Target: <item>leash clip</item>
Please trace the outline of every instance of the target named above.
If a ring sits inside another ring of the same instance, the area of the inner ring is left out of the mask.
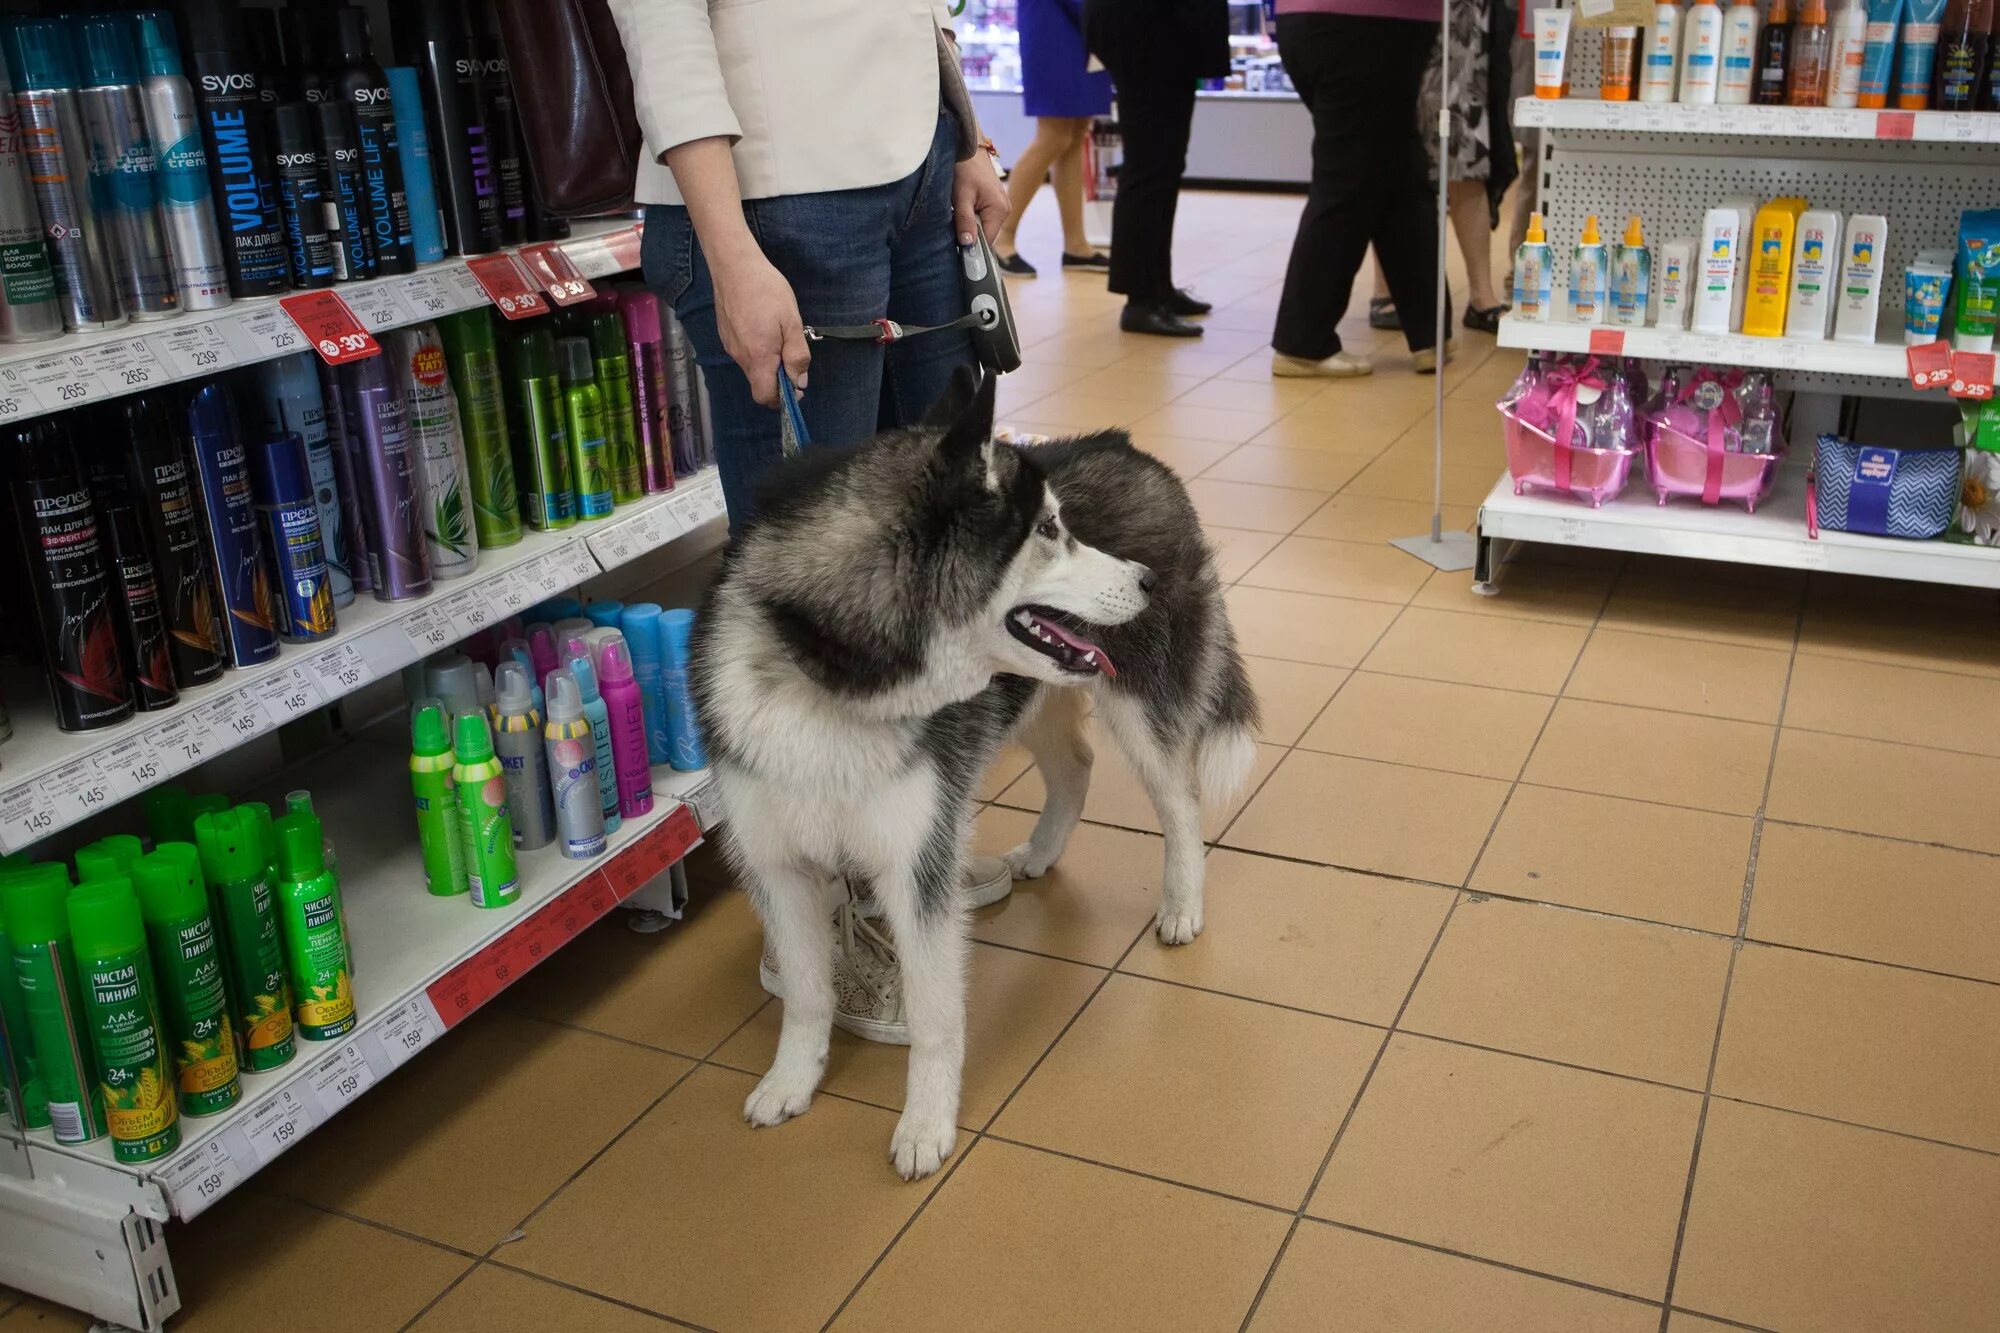
[[[882,345],[891,345],[905,337],[903,326],[892,320],[885,318],[879,318],[871,322],[882,332],[875,342]]]

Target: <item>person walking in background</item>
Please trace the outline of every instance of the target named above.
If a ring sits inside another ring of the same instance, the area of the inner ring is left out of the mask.
[[[1202,328],[1189,320],[1212,309],[1173,284],[1171,255],[1173,226],[1192,125],[1197,81],[1229,73],[1227,0],[1084,0],[1085,35],[1088,48],[1109,70],[1115,87],[1124,152],[1114,207],[1109,289],[1128,298],[1119,323],[1124,331],[1175,337],[1199,337]]]
[[[1021,0],[1018,13],[1024,113],[1036,119],[1036,136],[1014,164],[1009,183],[1011,214],[994,243],[1002,271],[1017,277],[1036,277],[1037,269],[1017,253],[1016,234],[1022,218],[1047,175],[1051,180],[1060,214],[1063,235],[1062,270],[1106,273],[1110,259],[1090,245],[1084,226],[1083,150],[1094,118],[1109,113],[1112,95],[1110,76],[1100,67],[1094,70],[1084,42],[1082,0]]]
[[[1273,336],[1273,375],[1346,377],[1370,374],[1369,361],[1344,350],[1337,330],[1370,243],[1374,245],[1398,309],[1431,311],[1437,298],[1435,208],[1416,111],[1423,75],[1440,27],[1440,0],[1276,0],[1276,37],[1285,70],[1314,119],[1311,182],[1287,270]],[[1437,369],[1434,320],[1405,320],[1404,335],[1419,372]]]

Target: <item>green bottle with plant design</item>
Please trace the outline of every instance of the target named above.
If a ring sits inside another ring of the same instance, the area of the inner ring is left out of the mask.
[[[425,528],[433,578],[444,580],[469,574],[476,564],[480,547],[457,400],[447,369],[444,348],[435,324],[421,324],[387,334],[389,349],[407,407],[410,436],[416,451],[428,501]]]

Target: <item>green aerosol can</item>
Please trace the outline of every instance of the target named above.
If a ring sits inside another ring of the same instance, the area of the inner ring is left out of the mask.
[[[224,970],[239,1068],[256,1073],[275,1069],[291,1061],[296,1051],[296,1039],[267,840],[269,811],[240,806],[232,810],[200,815],[193,825]]]
[[[487,549],[509,546],[520,541],[523,531],[503,381],[491,310],[482,305],[436,321],[457,401],[479,545]]]
[[[564,337],[556,343],[563,390],[564,424],[570,450],[579,517],[587,520],[608,517],[613,513],[614,499],[609,466],[606,417],[603,393],[596,379],[597,372],[589,341],[582,337]]]
[[[66,907],[70,886],[65,866],[42,862],[10,875],[0,886],[12,947],[11,961],[22,1002],[29,1042],[42,1085],[56,1142],[77,1145],[104,1136],[106,1128]]]
[[[197,849],[192,844],[170,842],[136,861],[130,870],[152,951],[180,1110],[184,1115],[201,1116],[223,1111],[240,1100],[241,1089],[221,953]]]
[[[412,714],[411,780],[421,856],[428,892],[435,896],[454,896],[469,891],[459,799],[453,774],[456,760],[444,706],[434,698],[426,698],[415,704]]]
[[[458,717],[456,724],[456,764],[452,774],[457,790],[468,883],[473,904],[480,907],[501,907],[518,900],[520,888],[503,766],[495,753],[486,717],[481,712]]]
[[[330,1040],[349,1033],[356,1021],[340,897],[336,881],[327,868],[321,823],[314,815],[294,813],[273,821],[280,870],[277,888],[279,917],[294,1000],[294,1015],[300,1035],[309,1040]]]
[[[181,1134],[164,1021],[139,903],[128,880],[110,879],[87,882],[68,893],[66,908],[80,982],[80,994],[99,1081],[94,1093],[101,1099],[115,1158],[122,1162],[150,1162],[165,1156],[179,1146]]]
[[[615,309],[592,316],[588,328],[599,388],[604,401],[607,462],[615,501],[620,504],[636,501],[644,495],[638,428],[632,389],[632,374],[623,321]]]
[[[8,1110],[19,1128],[44,1128],[50,1124],[46,1093],[34,1052],[26,1011],[15,975],[13,946],[5,914],[6,894],[3,881],[31,870],[24,856],[17,860],[10,857],[0,876],[0,1044],[5,1046],[6,1071],[0,1077],[6,1089]]]
[[[511,338],[507,347],[508,417],[517,481],[527,524],[541,531],[573,527],[578,515],[575,480],[566,428],[562,382],[557,372],[554,338],[546,328],[530,328]]]

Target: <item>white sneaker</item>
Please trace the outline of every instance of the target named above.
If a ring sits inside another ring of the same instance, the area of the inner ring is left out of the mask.
[[[1412,364],[1416,374],[1433,374],[1437,372],[1438,362],[1436,348],[1432,347],[1412,352]],[[1445,346],[1445,360],[1448,365],[1455,357],[1457,346],[1456,337],[1448,337]]]
[[[1372,374],[1372,365],[1366,360],[1344,350],[1317,360],[1273,353],[1271,374],[1278,378],[1304,378],[1308,377],[1341,378],[1360,377]]]
[[[835,1000],[834,1025],[862,1039],[890,1045],[910,1045],[910,1036],[904,1007],[899,964],[887,935],[862,916],[851,900],[836,909],[833,969]],[[767,944],[760,962],[759,978],[764,990],[782,1002],[785,998],[774,950]]]

